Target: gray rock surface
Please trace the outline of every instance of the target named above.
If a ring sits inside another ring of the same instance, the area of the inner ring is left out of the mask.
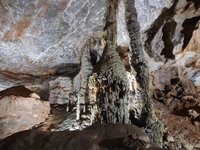
[[[49,100],[51,104],[64,104],[68,103],[67,104],[71,103],[71,99],[70,94],[72,94],[72,80],[70,78],[66,77],[60,77],[56,78],[56,79],[49,82]]]
[[[125,15],[125,7],[124,0],[119,0],[118,4],[117,19],[117,45],[120,46],[125,46],[129,45],[130,41],[130,40],[128,32],[126,28]]]
[[[158,17],[160,15],[164,8],[168,8],[172,5],[172,1],[174,0],[135,0],[136,9],[137,9],[139,24],[140,22],[141,31],[144,31],[148,29],[151,25]]]
[[[49,70],[49,69],[64,63],[72,63],[79,64],[82,50],[81,48],[86,40],[96,32],[103,31],[106,7],[106,0],[90,0],[86,1],[76,0],[54,0],[40,1],[36,0],[24,1],[18,1],[12,0],[8,1],[0,1],[0,10],[1,8],[0,18],[0,71],[10,72],[16,74],[25,74],[38,76],[43,75],[54,74],[54,70]]]

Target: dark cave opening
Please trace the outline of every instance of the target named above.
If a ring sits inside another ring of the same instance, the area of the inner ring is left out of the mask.
[[[196,10],[200,8],[200,1],[198,0],[186,0],[189,2],[193,2],[194,4],[194,6]]]
[[[168,22],[164,25],[162,30],[163,34],[162,41],[163,41],[165,46],[161,53],[161,55],[163,55],[166,57],[164,58],[174,59],[175,57],[175,55],[173,53],[174,46],[172,41],[174,32],[175,32],[175,30],[177,23],[174,21],[170,21],[172,22]]]
[[[91,50],[90,53],[90,60],[94,68],[95,64],[96,66],[98,55],[97,51],[93,50]]]
[[[192,37],[193,33],[194,30],[197,29],[196,25],[199,20],[200,20],[200,16],[196,16],[198,17],[195,17],[188,19],[185,20],[182,25],[183,29],[181,32],[184,36],[184,40],[183,49],[185,49]]]
[[[161,14],[154,22],[151,26],[146,32],[148,38],[147,39],[145,42],[145,47],[146,51],[150,57],[155,57],[155,55],[151,47],[151,43],[157,33],[164,23],[165,21],[169,20],[173,17],[175,13],[174,10],[178,2],[178,0],[175,0],[173,4],[170,8],[164,8]],[[157,61],[159,61],[155,59],[157,58],[153,58]]]

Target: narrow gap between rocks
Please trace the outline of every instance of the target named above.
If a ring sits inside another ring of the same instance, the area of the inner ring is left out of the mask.
[[[185,20],[182,25],[183,26],[183,30],[181,32],[184,36],[184,40],[183,49],[185,49],[189,42],[192,37],[193,33],[194,30],[197,29],[196,25],[199,20],[200,20],[200,16],[196,16],[198,17],[195,17],[188,19]]]
[[[162,56],[163,54],[165,58],[174,59],[175,57],[175,55],[173,53],[174,46],[172,41],[174,32],[177,24],[175,21],[170,21],[172,22],[168,22],[164,25],[162,30],[163,34],[162,40],[163,40],[165,46],[161,53]]]

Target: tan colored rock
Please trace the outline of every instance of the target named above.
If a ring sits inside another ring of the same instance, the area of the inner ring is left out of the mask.
[[[35,93],[31,93],[30,96],[31,98],[40,99],[40,96]]]
[[[27,97],[27,98],[19,96],[6,96],[0,99],[0,139],[4,138],[14,133],[22,131],[27,130],[37,125],[38,125],[46,120],[50,111],[50,107],[49,102],[45,101],[40,101],[39,99],[32,97]]]

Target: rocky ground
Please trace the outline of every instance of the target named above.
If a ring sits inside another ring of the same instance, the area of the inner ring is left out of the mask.
[[[173,63],[169,63],[157,70],[154,75],[153,81],[153,95],[156,115],[158,116],[159,120],[161,120],[166,128],[166,133],[164,137],[165,142],[164,143],[164,147],[168,149],[180,149],[184,148],[190,150],[196,150],[200,149],[200,101],[199,94],[197,89],[191,81],[186,79],[181,76],[183,75],[179,73],[177,69],[177,65]]]

